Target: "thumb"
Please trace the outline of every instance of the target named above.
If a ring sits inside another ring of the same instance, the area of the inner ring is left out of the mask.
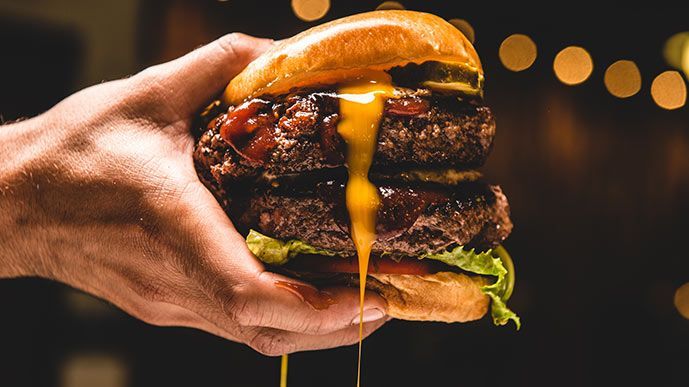
[[[177,59],[149,68],[143,72],[151,75],[170,110],[174,111],[181,117],[188,117],[196,112],[213,97],[219,93],[227,84],[253,60],[273,45],[273,41],[269,39],[258,38],[239,33],[230,33]]]

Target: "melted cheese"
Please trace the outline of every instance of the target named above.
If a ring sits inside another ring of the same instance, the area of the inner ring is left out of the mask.
[[[287,354],[283,354],[281,358],[281,368],[280,383],[280,387],[287,387],[288,364],[288,356]]]
[[[346,188],[346,203],[351,223],[351,235],[357,251],[359,267],[360,297],[359,346],[357,376],[357,387],[360,383],[361,356],[363,327],[363,307],[368,264],[372,245],[375,239],[376,214],[380,203],[377,188],[369,181],[368,176],[376,146],[378,129],[383,113],[385,100],[393,96],[394,90],[391,84],[389,75],[383,72],[374,72],[341,86],[339,90],[340,106],[340,119],[337,130],[347,144],[346,164],[349,176]]]

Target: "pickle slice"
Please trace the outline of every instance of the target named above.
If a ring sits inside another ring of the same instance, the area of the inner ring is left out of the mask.
[[[476,88],[466,83],[458,82],[448,82],[444,83],[432,81],[426,81],[421,84],[431,90],[443,93],[454,93],[466,95],[482,95],[482,90]]]
[[[390,70],[391,75],[396,84],[412,87],[422,86],[440,93],[478,96],[482,95],[484,77],[477,69],[462,63],[448,63],[433,61],[429,61],[421,64],[411,64]]]

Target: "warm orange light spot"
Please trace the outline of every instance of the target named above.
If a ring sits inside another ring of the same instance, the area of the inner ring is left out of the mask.
[[[378,10],[403,10],[406,8],[402,4],[396,1],[386,1],[382,3],[375,9]]]
[[[537,49],[536,45],[530,37],[522,34],[513,34],[506,38],[501,44],[499,50],[499,57],[504,66],[508,69],[516,72],[528,69],[534,62],[537,56]]]
[[[455,18],[456,19],[450,19],[448,22],[454,26],[462,32],[472,44],[475,42],[475,33],[474,29],[471,24],[467,21],[463,19],[459,19]]]
[[[687,101],[687,86],[681,76],[677,71],[665,71],[656,77],[651,85],[651,96],[655,102],[663,109],[672,110],[681,108]]]
[[[581,47],[575,46],[568,46],[557,54],[554,61],[553,66],[554,71],[558,79],[562,82],[568,85],[576,85],[582,83],[588,79],[593,70],[593,62],[589,53]]]
[[[689,51],[689,32],[682,32],[674,35],[667,40],[663,49],[663,55],[668,65],[676,69],[681,69],[682,67],[684,53]]]
[[[657,76],[653,81],[651,87],[651,95],[656,104],[662,108],[669,110],[678,109],[685,105],[687,96],[687,88],[681,75],[676,71],[665,71]]]
[[[677,289],[674,295],[674,304],[677,310],[684,318],[689,319],[689,283],[686,283]]]
[[[605,71],[604,80],[605,86],[611,94],[619,98],[626,98],[634,95],[640,91],[641,85],[641,75],[637,66],[633,61],[625,60],[619,60],[610,65]]]
[[[291,5],[294,12],[297,17],[305,21],[314,21],[322,18],[328,11],[330,7],[330,0],[292,0]]]

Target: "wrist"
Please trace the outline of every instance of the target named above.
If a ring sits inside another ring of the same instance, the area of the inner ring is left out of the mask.
[[[7,125],[0,127],[0,163],[3,167],[0,171],[0,278],[44,275],[41,259],[45,250],[41,241],[40,224],[37,220],[37,212],[35,196],[40,187],[34,179],[39,168],[38,155],[43,153],[46,142],[43,127],[44,117],[40,116],[28,120]]]

